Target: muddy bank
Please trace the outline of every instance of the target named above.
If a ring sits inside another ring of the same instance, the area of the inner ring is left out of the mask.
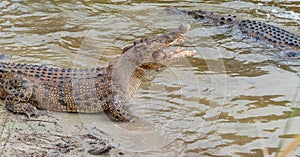
[[[106,113],[89,114],[67,113],[39,110],[41,116],[29,118],[21,114],[16,114],[9,111],[3,106],[3,102],[1,102],[0,109],[0,136],[1,140],[0,151],[0,156],[9,156],[13,157],[28,156],[38,157],[45,156],[49,157],[72,156],[88,157],[89,156],[126,156],[147,155],[151,154],[156,150],[164,147],[173,141],[175,139],[163,136],[155,129],[154,125],[142,119],[135,117],[135,123],[125,123],[115,122],[111,120],[111,115]]]
[[[96,126],[85,126],[80,119],[78,114],[72,114],[49,112],[45,113],[45,115],[35,118],[36,117],[28,119],[25,115],[14,114],[8,111],[2,106],[0,108],[1,115],[0,120],[1,140],[0,151],[1,156],[10,156],[14,157],[27,156],[47,156],[51,157],[68,156],[90,156],[97,155],[108,156],[112,155],[116,156],[120,156],[124,154],[112,140],[109,135]],[[100,117],[97,121],[103,121]]]

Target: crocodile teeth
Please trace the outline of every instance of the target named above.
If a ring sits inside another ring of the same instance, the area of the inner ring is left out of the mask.
[[[179,53],[185,50],[184,49],[184,48],[177,47],[175,51],[175,53]]]
[[[177,53],[172,55],[171,58],[174,59],[178,59],[192,56],[196,54],[196,51],[194,50],[183,50],[185,51],[181,51]]]

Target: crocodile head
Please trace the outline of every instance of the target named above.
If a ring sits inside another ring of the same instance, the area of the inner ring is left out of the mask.
[[[123,50],[123,54],[120,58],[124,59],[132,65],[136,67],[140,67],[144,69],[155,69],[163,67],[172,63],[175,61],[194,55],[196,52],[193,50],[184,50],[183,48],[171,49],[169,47],[178,41],[179,42],[183,42],[183,37],[182,35],[190,29],[190,26],[186,24],[182,24],[175,30],[167,33],[163,35],[149,38],[141,39],[134,42],[133,45],[125,47]]]

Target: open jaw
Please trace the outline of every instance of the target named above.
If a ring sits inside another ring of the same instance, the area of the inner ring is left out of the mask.
[[[145,39],[140,40],[135,42],[134,46],[138,52],[136,53],[140,56],[141,56],[138,64],[139,66],[144,65],[149,65],[150,62],[153,66],[154,64],[161,65],[168,65],[174,62],[187,57],[193,56],[197,52],[194,50],[186,50],[183,48],[172,48],[170,47],[176,43],[183,42],[184,42],[183,38],[183,34],[189,30],[190,26],[187,24],[182,24],[175,30],[167,33],[163,35]]]
[[[191,27],[187,24],[182,24],[176,29],[165,34],[153,37],[136,40],[132,45],[128,46],[123,49],[123,55],[121,55],[114,66],[117,68],[122,67],[126,64],[128,68],[134,69],[137,67],[141,67],[145,69],[155,69],[158,67],[166,66],[180,59],[183,59],[193,55],[197,52],[194,50],[185,50],[182,48],[171,48],[172,45],[179,42],[183,42],[183,34],[187,32]]]
[[[154,59],[155,63],[166,65],[168,65],[181,59],[183,59],[192,56],[196,54],[196,51],[194,50],[186,50],[183,48],[169,48],[173,45],[177,43],[181,43],[184,42],[183,34],[189,30],[191,26],[187,25],[181,25],[176,31],[170,32],[162,36],[160,36],[157,38],[164,37],[166,37],[161,39],[165,39],[165,45],[160,49],[152,53],[152,58]]]

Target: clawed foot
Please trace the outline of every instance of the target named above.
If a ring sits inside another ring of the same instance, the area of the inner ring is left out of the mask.
[[[125,120],[124,122],[130,122],[131,123],[135,121],[133,117],[133,116],[128,114],[128,115]]]
[[[31,119],[33,117],[38,117],[42,115],[42,113],[41,115],[37,109],[34,111],[25,111],[24,114],[29,118],[27,119]]]
[[[7,107],[8,109],[9,110],[15,113],[22,113],[26,115],[29,119],[33,116],[38,117],[40,116],[39,112],[36,107],[28,103],[24,103],[22,104],[18,104],[14,106]]]
[[[29,119],[33,116],[37,117],[40,116],[39,112],[36,107],[28,103],[25,103],[21,105],[22,109],[22,111]]]
[[[127,113],[122,113],[124,114],[113,115],[114,120],[118,122],[131,122],[129,123],[134,122],[134,120],[133,116]]]

